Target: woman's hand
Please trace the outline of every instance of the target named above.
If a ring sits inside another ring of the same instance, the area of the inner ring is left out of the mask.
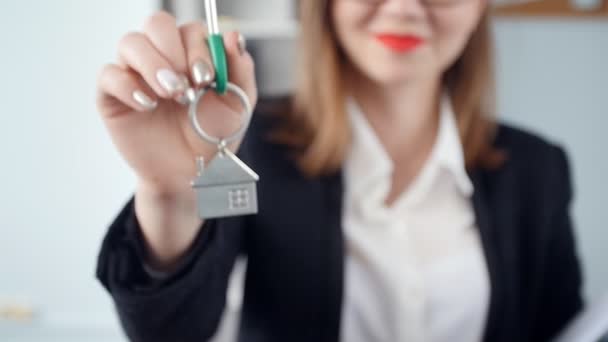
[[[164,193],[180,192],[189,189],[189,183],[196,175],[195,157],[202,156],[208,161],[217,151],[217,147],[201,140],[190,125],[186,107],[177,101],[189,85],[199,88],[210,83],[214,76],[210,55],[206,43],[206,30],[200,22],[190,23],[177,28],[175,18],[165,12],[158,12],[148,19],[143,31],[125,34],[118,45],[118,63],[106,65],[101,72],[98,81],[98,108],[117,148],[136,173],[140,181],[148,187]],[[224,136],[239,128],[242,108],[239,101],[233,95],[221,96],[212,91],[205,96],[199,109],[199,120],[206,131],[218,136]],[[239,51],[238,34],[233,32],[225,35],[225,44],[231,82],[236,84],[246,92],[252,104],[256,103],[257,97],[252,58],[246,51]]]
[[[201,156],[210,161],[216,153],[218,148],[200,139],[191,126],[188,116],[188,107],[180,102],[185,98],[183,94],[188,87],[200,88],[209,84],[214,78],[214,71],[206,42],[207,32],[200,21],[177,27],[175,18],[165,12],[158,12],[148,19],[142,32],[127,33],[118,44],[118,62],[104,66],[98,78],[98,109],[115,145],[138,177],[138,188],[136,194],[136,213],[155,258],[161,264],[168,264],[187,249],[194,237],[200,222],[196,213],[195,194],[189,183],[196,175],[196,157]],[[199,108],[199,121],[204,130],[217,137],[227,136],[240,127],[242,107],[239,100],[233,95],[221,96],[212,91],[206,94]],[[224,36],[230,83],[235,83],[247,93],[253,107],[257,103],[257,94],[252,57],[239,44],[239,33],[232,32]],[[235,151],[240,142],[236,142],[229,147]]]

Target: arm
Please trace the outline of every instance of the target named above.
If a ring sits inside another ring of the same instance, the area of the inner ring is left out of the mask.
[[[207,87],[215,77],[204,38],[208,33],[199,21],[178,26],[175,16],[160,10],[149,17],[141,31],[133,31],[124,35],[118,45],[119,61],[105,65],[98,76],[97,105],[104,123],[116,148],[134,172],[139,182],[135,198],[128,203],[110,228],[100,252],[97,276],[113,297],[122,323],[129,337],[135,341],[200,341],[212,335],[222,312],[227,281],[233,262],[241,248],[241,232],[246,218],[211,220],[203,223],[196,215],[194,195],[188,186],[196,170],[194,159],[200,155],[209,161],[217,152],[217,146],[203,142],[191,129],[186,108],[175,103],[187,89]],[[253,58],[240,46],[237,32],[224,34],[224,44],[231,81],[245,91],[253,108],[258,103]],[[207,121],[214,133],[231,132],[242,123],[239,115],[219,115]],[[205,104],[205,111],[230,114],[236,110],[221,96],[210,95]],[[146,264],[168,276],[154,279],[143,269]],[[236,141],[228,147],[235,152],[239,145]]]
[[[114,300],[121,323],[126,333],[132,341],[203,341],[212,337],[219,324],[224,307],[227,284],[235,260],[242,248],[242,233],[246,217],[239,217],[206,221],[198,231],[188,251],[181,257],[177,268],[165,279],[160,280],[150,277],[143,267],[147,253],[147,248],[134,208],[134,202],[132,198],[126,205],[112,224],[104,240],[98,261],[97,276]]]

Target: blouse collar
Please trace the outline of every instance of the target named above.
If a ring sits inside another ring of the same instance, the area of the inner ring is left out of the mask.
[[[353,98],[348,98],[347,103],[347,112],[350,120],[353,139],[346,159],[346,184],[351,192],[363,195],[375,184],[390,184],[391,175],[393,171],[393,163],[359,106]],[[437,170],[444,169],[451,175],[463,195],[470,197],[473,191],[473,186],[465,168],[464,155],[454,112],[448,94],[443,94],[441,101],[439,123],[437,135],[430,155],[416,179],[409,192],[419,193],[424,192],[425,188],[422,184],[427,183],[435,175]],[[388,193],[388,187],[384,192]]]

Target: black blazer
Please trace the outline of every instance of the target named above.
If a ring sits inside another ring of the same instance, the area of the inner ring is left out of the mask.
[[[238,155],[261,176],[258,186],[259,210],[258,215],[207,220],[179,270],[166,280],[158,281],[149,277],[142,267],[145,251],[131,199],[111,225],[103,243],[98,262],[97,276],[112,296],[125,331],[132,341],[205,341],[214,335],[224,309],[227,282],[236,257],[246,253],[248,260],[244,300],[238,340],[243,342],[272,341],[338,341],[343,288],[344,243],[341,222],[343,187],[341,173],[316,179],[307,179],[297,169],[285,147],[268,142],[266,136],[274,121],[260,111],[256,113]],[[550,339],[582,308],[580,271],[569,213],[572,190],[568,164],[564,152],[559,148],[523,131],[501,125],[494,144],[509,153],[505,166],[493,171],[477,170],[470,173],[474,188],[473,203],[490,277],[491,295],[484,341],[545,341]]]

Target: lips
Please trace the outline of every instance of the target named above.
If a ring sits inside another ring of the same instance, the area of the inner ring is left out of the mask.
[[[397,52],[407,52],[411,51],[415,49],[425,42],[423,39],[417,36],[413,35],[382,34],[379,34],[375,36],[381,43],[390,49]]]

